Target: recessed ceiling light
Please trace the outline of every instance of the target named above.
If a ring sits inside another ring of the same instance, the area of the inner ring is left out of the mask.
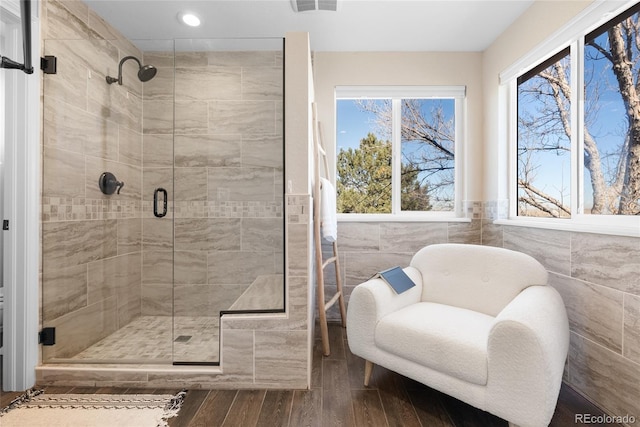
[[[201,22],[200,20],[197,16],[192,13],[185,12],[183,13],[179,13],[178,16],[179,20],[186,25],[193,27],[195,27],[199,26]]]

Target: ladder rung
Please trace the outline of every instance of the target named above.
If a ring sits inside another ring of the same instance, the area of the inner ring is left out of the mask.
[[[333,256],[334,257],[329,258],[323,262],[322,267],[323,270],[329,263],[334,262],[337,260],[337,257]]]
[[[325,312],[332,307],[341,296],[341,292],[337,292],[325,305],[324,308]]]

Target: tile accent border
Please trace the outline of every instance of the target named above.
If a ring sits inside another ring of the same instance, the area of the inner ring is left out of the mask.
[[[93,199],[86,198],[52,197],[42,197],[42,222],[74,221],[81,220],[104,220],[111,219],[138,218],[141,207],[141,202],[137,200]]]
[[[278,218],[282,217],[283,203],[278,201],[194,201],[192,202],[173,202],[173,211],[176,218],[198,218],[202,217],[217,218]],[[145,202],[144,211],[153,209],[153,202]]]
[[[50,222],[88,220],[98,220],[136,218],[153,218],[153,202],[149,201],[106,199],[51,197],[42,197],[42,222]],[[168,218],[175,214],[175,218],[281,218],[283,214],[283,203],[278,201],[196,201],[192,202],[168,202]]]
[[[494,220],[500,219],[504,219],[508,218],[509,210],[509,201],[505,199],[488,201],[483,202],[483,219]]]

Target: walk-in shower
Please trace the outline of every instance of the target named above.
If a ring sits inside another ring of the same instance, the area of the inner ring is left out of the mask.
[[[284,222],[283,39],[129,41],[85,36],[69,37],[62,31],[44,40],[44,53],[57,56],[58,74],[44,76],[44,135],[42,317],[43,327],[55,328],[55,345],[43,347],[43,363],[119,363],[218,364],[220,313],[284,312]],[[125,186],[116,191],[101,191],[97,177],[107,170]],[[156,215],[159,193],[168,207],[165,215]],[[130,59],[138,63],[137,78],[132,67],[122,67]]]

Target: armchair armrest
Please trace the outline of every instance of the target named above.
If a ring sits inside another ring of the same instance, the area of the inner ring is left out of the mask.
[[[488,339],[488,369],[487,396],[488,410],[497,415],[514,413],[514,408],[521,418],[508,420],[519,425],[548,425],[554,412],[561,384],[569,343],[569,327],[565,306],[559,293],[550,286],[530,286],[517,295],[496,317]]]
[[[367,351],[375,348],[375,329],[379,320],[386,315],[414,303],[420,302],[422,293],[422,280],[421,273],[416,268],[407,267],[403,269],[416,285],[410,289],[400,294],[396,294],[388,284],[379,278],[371,279],[357,286],[351,294],[348,305],[347,314],[347,335],[350,349],[355,354],[367,359]]]

